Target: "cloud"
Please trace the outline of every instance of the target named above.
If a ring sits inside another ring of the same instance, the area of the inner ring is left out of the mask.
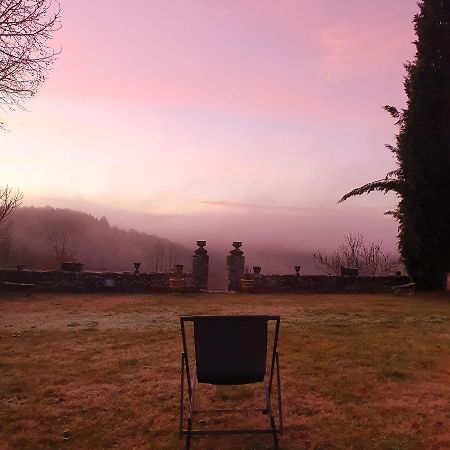
[[[219,200],[212,200],[210,201],[204,200],[201,201],[202,204],[243,210],[252,211],[275,211],[296,213],[303,214],[311,214],[318,213],[331,212],[328,210],[324,210],[317,208],[294,206],[281,205],[263,204],[252,203],[242,202],[238,202]]]
[[[320,66],[320,73],[324,80],[338,82],[342,80],[357,80],[363,78],[381,77],[387,74],[391,76],[400,69],[402,60],[407,59],[411,55],[413,48],[408,42],[410,27],[406,30],[401,26],[395,26],[391,23],[383,23],[375,28],[372,23],[336,22],[318,28],[314,33],[322,51]]]

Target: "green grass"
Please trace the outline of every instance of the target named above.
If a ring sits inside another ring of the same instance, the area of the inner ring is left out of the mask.
[[[178,316],[182,314],[272,313],[281,315],[280,355],[286,429],[281,441],[281,449],[443,449],[450,446],[450,297],[443,295],[400,297],[388,295],[110,295],[39,295],[19,299],[0,298],[0,448],[17,449],[180,448],[182,443],[177,435],[180,344]],[[200,407],[261,407],[261,390],[249,387],[222,387],[200,386],[198,398]],[[193,439],[193,449],[271,449],[271,438],[240,436]],[[200,415],[196,426],[202,428],[229,425],[266,425],[257,414],[245,411],[240,415]]]

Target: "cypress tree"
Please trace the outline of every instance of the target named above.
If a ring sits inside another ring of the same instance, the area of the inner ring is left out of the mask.
[[[419,4],[420,11],[414,18],[416,55],[413,61],[405,64],[406,74],[404,85],[408,100],[406,108],[400,111],[390,105],[384,107],[397,121],[399,128],[395,146],[386,145],[396,157],[397,169],[387,174],[385,178],[365,185],[353,190],[342,197],[341,202],[351,197],[374,191],[396,192],[400,199],[397,209],[391,213],[399,222],[399,249],[408,272],[420,289],[433,290],[442,289],[446,279],[446,275],[450,270],[450,0],[422,0]]]

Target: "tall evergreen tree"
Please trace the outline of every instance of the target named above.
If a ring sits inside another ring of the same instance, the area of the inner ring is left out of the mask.
[[[342,197],[341,202],[351,197],[374,191],[396,192],[400,198],[397,209],[390,213],[399,221],[399,248],[409,274],[421,289],[433,290],[440,289],[444,286],[446,275],[450,270],[450,0],[422,0],[419,4],[420,11],[414,18],[414,26],[417,37],[415,42],[416,50],[415,60],[404,65],[407,72],[404,83],[405,90],[408,99],[406,108],[400,111],[390,105],[384,107],[397,121],[399,128],[395,146],[386,145],[396,157],[397,169],[387,174],[385,178],[365,185],[353,190]]]

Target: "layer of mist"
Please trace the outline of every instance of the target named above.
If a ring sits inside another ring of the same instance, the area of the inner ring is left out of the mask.
[[[190,271],[192,254],[196,247],[195,241],[201,239],[207,240],[210,257],[210,289],[225,289],[225,256],[232,248],[232,241],[243,241],[242,249],[246,257],[246,264],[250,270],[255,265],[262,266],[262,273],[294,273],[294,265],[300,265],[303,274],[314,274],[321,273],[315,264],[312,255],[315,250],[332,251],[343,241],[344,236],[350,233],[362,233],[367,241],[383,241],[383,247],[389,251],[396,252],[396,222],[390,217],[384,216],[380,210],[372,209],[352,209],[338,206],[334,210],[290,211],[244,210],[224,207],[220,212],[209,212],[194,214],[154,214],[110,208],[97,204],[85,202],[70,202],[71,207],[85,211],[97,217],[106,216],[109,222],[124,229],[132,228],[140,232],[150,234],[155,239],[159,236],[179,244],[185,251],[179,253],[178,262],[186,265],[186,269]],[[121,257],[123,261],[119,264],[112,258],[106,258],[107,264],[97,264],[98,268],[113,266],[116,268],[129,267],[131,260],[136,257],[130,249],[126,249]],[[95,241],[90,241],[90,245],[95,247]],[[143,260],[145,256],[138,256]]]

